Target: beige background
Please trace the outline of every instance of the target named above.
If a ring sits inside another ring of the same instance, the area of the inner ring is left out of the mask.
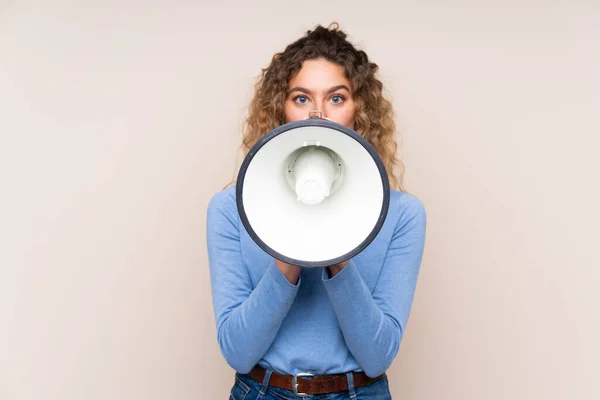
[[[403,138],[407,188],[425,203],[429,221],[426,249],[412,314],[399,356],[389,372],[394,399],[600,399],[599,216],[600,3],[596,1],[356,1],[248,2],[152,1],[148,2],[74,1],[33,2],[0,0],[0,400],[157,399],[225,399],[234,375],[219,353],[212,312],[205,244],[205,210],[210,197],[232,178],[241,123],[254,79],[273,54],[316,24],[337,20],[381,67],[383,80],[394,101]]]

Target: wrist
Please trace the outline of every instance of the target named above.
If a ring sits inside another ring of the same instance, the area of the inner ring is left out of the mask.
[[[275,258],[275,263],[278,268],[281,272],[292,285],[297,285],[299,278],[301,267],[286,263],[279,260]]]
[[[329,277],[332,278],[336,275],[348,264],[349,260],[346,260],[346,261],[336,264],[333,265],[328,267]]]

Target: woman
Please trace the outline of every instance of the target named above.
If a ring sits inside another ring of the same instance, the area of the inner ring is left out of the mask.
[[[426,215],[420,200],[402,190],[401,175],[394,171],[403,164],[396,158],[395,130],[391,104],[383,96],[381,83],[376,77],[377,65],[369,61],[367,55],[348,42],[345,34],[335,24],[327,28],[319,26],[275,55],[258,81],[245,126],[243,145],[245,153],[264,135],[281,124],[307,118],[311,110],[319,110],[323,117],[355,130],[369,141],[384,161],[392,189],[388,214],[379,234],[368,247],[351,260],[324,268],[302,268],[274,259],[257,246],[244,229],[237,212],[234,187],[224,189],[210,200],[207,219],[207,240],[213,300],[220,349],[228,363],[236,372],[230,399],[293,399],[306,396],[316,399],[391,399],[385,372],[397,354],[410,312],[424,247]]]

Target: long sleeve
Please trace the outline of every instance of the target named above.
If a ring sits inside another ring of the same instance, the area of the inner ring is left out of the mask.
[[[239,373],[247,373],[264,355],[277,335],[278,331],[294,300],[301,282],[296,285],[291,284],[280,271],[272,259],[260,281],[254,289],[248,270],[242,259],[240,248],[239,216],[231,193],[221,192],[211,199],[207,212],[207,243],[214,313],[217,326],[217,339],[222,353],[229,365]]]
[[[356,264],[351,260],[343,270],[330,279],[324,270],[322,279],[332,305],[335,312],[347,346],[367,375],[373,377],[380,375],[388,369],[398,352],[412,304],[424,247],[426,224],[426,213],[420,201],[413,196],[406,196],[406,201],[393,233],[378,280],[372,294],[363,280]]]

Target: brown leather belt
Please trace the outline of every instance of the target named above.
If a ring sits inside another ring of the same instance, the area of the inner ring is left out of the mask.
[[[346,374],[338,374],[319,376],[307,374],[299,374],[295,376],[283,375],[273,372],[268,385],[291,391],[297,396],[323,394],[348,390],[348,383]],[[354,387],[357,388],[365,386],[378,380],[385,376],[385,373],[373,378],[368,377],[364,372],[353,372]],[[262,383],[266,373],[265,369],[259,366],[255,366],[247,375],[257,382]]]

